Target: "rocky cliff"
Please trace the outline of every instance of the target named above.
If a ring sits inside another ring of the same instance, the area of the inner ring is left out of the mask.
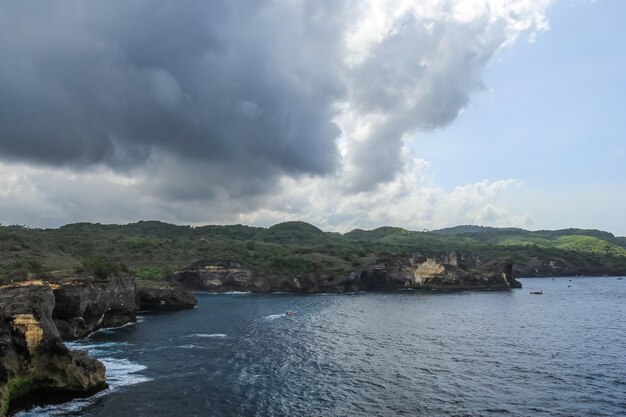
[[[470,289],[477,290],[508,290],[512,288],[521,288],[521,284],[512,277],[512,263],[508,261],[487,264],[468,270],[459,267],[456,262],[445,262],[437,258],[429,258],[415,255],[411,257],[389,257],[380,259],[352,273],[349,278],[362,290],[370,291],[396,289],[400,288],[411,289],[460,290]]]
[[[135,281],[133,277],[126,275],[99,279],[92,277],[75,277],[58,280],[52,282],[56,306],[53,312],[53,318],[62,338],[68,340],[83,338],[92,332],[101,328],[120,326],[134,320],[139,307],[137,302]]]
[[[169,310],[188,309],[193,308],[197,305],[197,301],[194,296],[187,291],[183,286],[176,282],[149,281],[141,280],[137,280],[137,298],[141,309],[146,310]]]
[[[197,303],[194,297],[179,284],[164,282],[135,280],[132,276],[123,275],[100,279],[89,277],[71,277],[49,281],[53,288],[56,304],[53,313],[53,318],[62,338],[66,340],[80,339],[101,328],[117,327],[136,320],[138,309],[165,310],[171,310],[193,308]]]
[[[296,276],[270,273],[247,268],[236,262],[223,262],[205,263],[199,262],[184,270],[174,273],[170,280],[181,284],[185,289],[216,292],[237,291],[249,291],[262,293],[273,292],[294,292],[305,293],[328,292],[342,292],[346,290],[343,284],[333,276],[322,274],[307,274]]]
[[[240,264],[233,262],[197,263],[186,269],[175,273],[171,279],[189,289],[219,292],[230,291],[274,292],[298,292],[302,293],[393,290],[398,289],[433,289],[452,290],[456,289],[507,290],[511,288],[518,288],[522,285],[512,277],[512,264],[506,261],[498,263],[484,265],[468,270],[460,268],[452,254],[442,258],[429,258],[416,255],[411,257],[391,256],[379,259],[360,268],[345,276],[340,277],[324,274],[305,274],[297,276],[267,273],[244,267]]]
[[[515,265],[514,272],[516,276],[523,277],[554,277],[559,276],[563,277],[578,276],[600,276],[604,275],[617,276],[621,276],[625,275],[624,269],[619,267],[614,267],[604,263],[592,263],[583,258],[575,262],[569,261],[561,258],[547,259],[532,258],[523,265]]]
[[[4,416],[12,410],[27,408],[34,405],[58,402],[81,396],[88,396],[106,387],[104,365],[83,352],[69,351],[62,341],[81,338],[100,328],[120,326],[134,320],[140,305],[144,308],[168,310],[195,307],[196,299],[178,284],[161,282],[137,287],[133,277],[126,275],[99,279],[92,277],[69,277],[45,281],[37,280],[7,285],[0,288],[0,416]]]
[[[85,352],[71,351],[65,347],[52,317],[55,306],[55,298],[53,287],[43,282],[30,282],[25,284],[7,286],[0,288],[0,416],[4,416],[12,411],[34,405],[63,401],[71,398],[90,395],[106,387],[105,378],[105,369],[102,363],[88,356]]]

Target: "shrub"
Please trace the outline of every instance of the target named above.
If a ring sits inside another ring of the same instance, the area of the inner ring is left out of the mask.
[[[99,256],[83,260],[81,267],[77,269],[77,273],[83,273],[88,274],[100,279],[105,279],[111,276],[116,276],[128,271],[127,267],[123,263],[112,260],[103,256]]]

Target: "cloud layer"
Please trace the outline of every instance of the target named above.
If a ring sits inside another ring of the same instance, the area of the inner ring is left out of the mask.
[[[0,164],[0,195],[2,218],[18,224],[37,226],[58,226],[69,222],[86,221],[109,223],[123,223],[145,219],[156,219],[177,223],[205,224],[209,222],[227,224],[239,223],[266,226],[289,220],[305,220],[328,230],[344,232],[357,228],[373,228],[383,225],[395,225],[414,230],[433,229],[459,224],[478,224],[528,227],[532,223],[528,213],[515,213],[508,202],[520,184],[513,180],[484,181],[462,185],[448,191],[436,185],[428,175],[428,164],[425,160],[414,159],[405,161],[403,170],[392,182],[380,185],[371,191],[351,194],[344,193],[339,179],[321,182],[315,178],[296,179],[286,176],[282,177],[274,194],[248,195],[238,198],[220,195],[208,200],[189,200],[182,204],[179,200],[165,199],[145,191],[145,186],[128,177],[120,176],[106,167],[78,174],[68,169],[51,170],[20,164]]]
[[[522,34],[546,30],[545,12],[550,0],[331,0],[250,0],[180,1],[174,5],[152,0],[93,2],[53,1],[0,2],[0,154],[4,168],[20,166],[18,177],[5,176],[0,193],[6,195],[18,186],[49,202],[52,212],[33,216],[73,219],[72,204],[96,216],[97,208],[85,203],[86,198],[130,198],[161,208],[153,214],[180,221],[259,220],[263,213],[290,213],[272,207],[277,203],[292,207],[293,214],[333,226],[344,225],[351,212],[366,210],[358,216],[360,224],[409,221],[401,214],[422,209],[409,198],[454,202],[464,187],[444,197],[431,194],[432,187],[416,174],[416,159],[405,146],[415,132],[446,127],[468,103],[472,93],[482,90],[481,73],[498,50],[512,44]],[[144,205],[130,204],[112,216],[124,220],[150,216]],[[470,185],[486,196],[509,181]],[[385,213],[390,202],[406,205],[392,218],[376,214],[375,206]],[[99,189],[97,194],[81,187],[80,178]],[[194,207],[210,207],[214,212],[199,214]],[[3,215],[10,211],[5,201]]]

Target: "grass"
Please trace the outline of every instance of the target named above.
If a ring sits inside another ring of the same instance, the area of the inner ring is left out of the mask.
[[[0,410],[0,416],[6,416],[10,409],[11,403],[17,399],[26,395],[34,389],[35,389],[37,384],[33,378],[29,377],[19,377],[21,378],[16,378],[9,381],[4,390]]]
[[[609,254],[621,256],[626,256],[626,249],[623,248],[608,242],[591,236],[580,236],[576,235],[574,236],[563,236],[556,239],[557,245],[558,248],[573,251],[600,254]]]

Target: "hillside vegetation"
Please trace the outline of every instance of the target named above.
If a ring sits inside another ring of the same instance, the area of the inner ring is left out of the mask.
[[[63,274],[89,270],[90,265],[114,265],[118,268],[127,268],[139,277],[147,279],[161,279],[176,270],[198,261],[234,261],[249,267],[267,271],[296,274],[322,272],[341,276],[381,256],[421,254],[427,256],[447,255],[453,252],[458,255],[460,266],[469,268],[488,262],[509,258],[513,260],[517,276],[585,275],[626,274],[626,239],[598,230],[571,229],[551,231],[528,231],[520,229],[461,226],[429,232],[416,232],[394,227],[383,227],[372,230],[357,229],[345,234],[329,233],[305,222],[287,222],[264,228],[240,225],[195,227],[174,225],[155,221],[142,221],[125,225],[108,225],[85,223],[70,224],[56,229],[37,229],[18,226],[0,226],[0,280],[11,280],[47,274]]]

